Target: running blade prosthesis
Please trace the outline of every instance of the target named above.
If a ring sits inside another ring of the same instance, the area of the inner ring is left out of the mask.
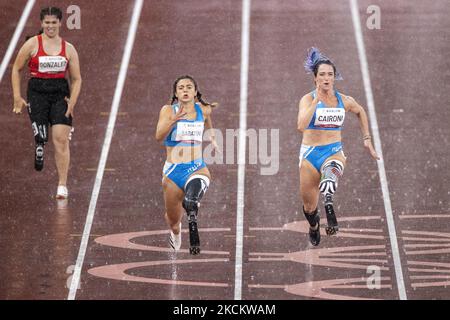
[[[37,144],[35,150],[35,160],[34,164],[35,166],[35,170],[40,171],[43,169],[44,161],[44,146],[41,144]]]
[[[195,255],[201,254],[200,253],[200,242],[197,223],[197,216],[196,212],[193,211],[188,214],[189,229],[190,245],[190,254]]]
[[[327,225],[325,229],[327,235],[335,235],[339,229],[337,219],[334,211],[332,195],[330,194],[326,194],[325,197],[325,209],[327,221]]]

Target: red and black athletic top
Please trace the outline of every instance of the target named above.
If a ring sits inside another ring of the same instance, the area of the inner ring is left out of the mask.
[[[69,62],[66,55],[66,42],[61,38],[61,52],[57,55],[48,55],[44,50],[42,38],[42,34],[37,36],[38,42],[38,51],[35,56],[32,57],[29,62],[29,66],[31,77],[47,79],[64,78],[68,67]]]

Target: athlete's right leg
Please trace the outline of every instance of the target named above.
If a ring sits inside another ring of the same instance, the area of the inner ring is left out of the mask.
[[[47,98],[45,94],[33,91],[30,86],[34,85],[30,82],[27,94],[28,106],[27,110],[30,118],[35,140],[35,169],[40,172],[43,168],[44,162],[44,147],[48,140],[48,135],[49,123],[48,116],[50,108],[50,103]]]
[[[183,215],[183,211],[182,202],[184,197],[184,193],[173,181],[168,178],[164,176],[162,183],[164,195],[165,207],[165,219],[174,237],[180,240],[178,245],[173,245],[174,249],[178,250],[181,244],[181,222]]]
[[[303,203],[303,212],[310,226],[309,235],[309,239],[312,245],[318,245],[320,242],[320,218],[318,213],[319,189],[320,174],[311,163],[304,159],[301,161],[300,172],[300,196]]]

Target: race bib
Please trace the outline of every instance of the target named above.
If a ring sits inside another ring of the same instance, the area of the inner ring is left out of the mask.
[[[345,118],[345,110],[342,108],[316,108],[316,116],[315,120],[314,125],[318,127],[333,128],[342,126]]]
[[[204,123],[202,122],[182,122],[178,121],[177,124],[176,134],[175,141],[197,141],[202,142],[204,127]]]
[[[65,57],[59,56],[40,56],[39,59],[39,67],[38,71],[41,73],[56,73],[65,72],[67,64],[67,60]]]

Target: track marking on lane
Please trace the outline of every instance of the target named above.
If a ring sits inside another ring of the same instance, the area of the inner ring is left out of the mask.
[[[240,116],[239,139],[238,162],[237,204],[236,227],[236,245],[235,268],[235,279],[234,300],[242,300],[242,271],[243,243],[244,205],[245,177],[246,138],[247,122],[247,109],[248,87],[249,53],[250,29],[250,14],[251,0],[243,0],[242,5],[241,55],[240,91]]]
[[[0,66],[0,84],[2,80],[16,47],[30,13],[35,3],[35,0],[28,0],[18,24],[12,38],[10,42],[7,50]]]
[[[68,296],[68,300],[75,300],[76,292],[80,281],[81,271],[83,265],[92,225],[102,181],[114,129],[121,98],[124,86],[129,63],[141,12],[143,4],[143,0],[136,0],[135,2],[132,16],[120,69],[113,100],[108,124],[100,158],[94,186],[92,193],[89,207],[85,225],[78,255],[74,271]]]
[[[350,0],[350,5],[354,29],[364,86],[368,108],[370,121],[375,149],[381,159],[377,161],[378,168],[384,203],[393,258],[399,296],[400,300],[407,300],[401,261],[397,239],[396,229],[392,211],[390,196],[383,156],[381,142],[377,120],[373,95],[370,79],[368,64],[360,21],[359,10],[357,0]]]

